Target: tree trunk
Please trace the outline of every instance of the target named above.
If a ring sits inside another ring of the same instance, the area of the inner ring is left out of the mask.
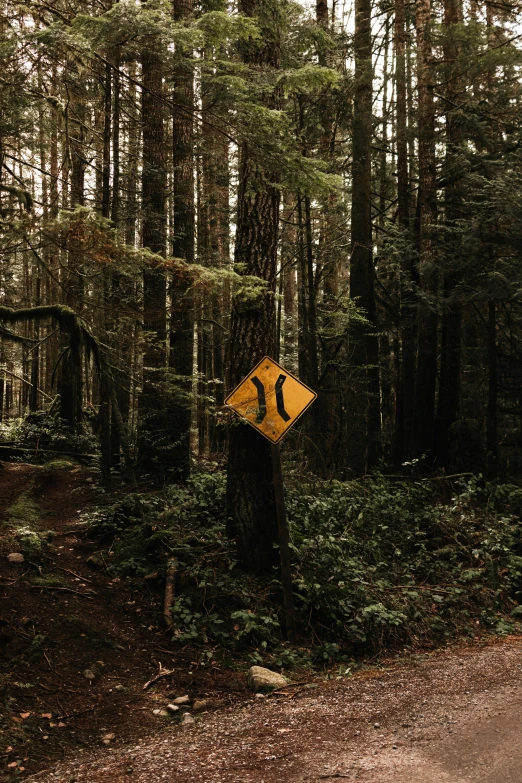
[[[165,413],[163,385],[165,381],[166,353],[166,281],[164,272],[156,262],[150,262],[148,271],[143,275],[143,325],[148,338],[143,355],[143,384],[140,399],[141,425],[139,436],[140,468],[155,476],[158,482],[164,480],[168,466],[165,453],[169,438],[168,422]],[[143,246],[159,256],[165,256],[166,242],[164,131],[163,82],[163,69],[161,60],[152,50],[146,50],[142,56],[142,121],[143,143],[142,194]]]
[[[418,352],[414,414],[413,455],[420,458],[423,454],[432,454],[433,445],[437,370],[437,314],[436,310],[437,280],[435,238],[434,234],[437,217],[435,149],[434,80],[431,65],[432,52],[431,39],[431,0],[417,0],[416,17],[417,45],[418,127],[419,184],[418,193],[418,226],[419,274],[421,297],[418,306]]]
[[[239,179],[235,263],[245,274],[258,276],[267,282],[267,289],[254,300],[237,297],[233,301],[230,336],[229,384],[233,389],[265,354],[273,354],[275,347],[275,302],[280,191],[273,185],[278,173],[255,159],[256,152],[244,141],[240,150]],[[227,507],[230,520],[229,533],[235,537],[242,566],[252,573],[269,573],[277,561],[277,551],[274,547],[277,537],[277,528],[270,444],[263,436],[244,423],[236,423],[231,427],[227,479]],[[251,17],[256,17],[261,27],[261,41],[250,44],[244,55],[245,62],[255,65],[279,66],[280,32],[267,0],[241,0],[240,11]],[[274,97],[272,106],[277,105]]]
[[[487,463],[488,479],[494,479],[498,473],[498,429],[497,425],[498,415],[498,363],[496,339],[496,307],[495,302],[489,300],[488,305],[487,340],[488,362],[488,390],[486,447],[487,451]]]
[[[274,354],[275,346],[275,293],[277,264],[277,240],[279,209],[279,191],[265,181],[264,188],[259,181],[261,171],[251,158],[252,153],[246,144],[241,149],[235,264],[245,264],[245,274],[254,275],[268,281],[268,292],[259,295],[256,301],[246,302],[237,297],[233,302],[230,341],[230,388],[236,386],[264,355]],[[274,544],[277,532],[273,490],[270,443],[249,425],[234,422],[230,434],[227,485],[227,508],[232,521],[230,532],[236,539],[241,562],[247,570],[259,573],[267,573],[276,562]]]
[[[456,112],[461,89],[458,61],[460,52],[459,35],[455,27],[462,19],[462,9],[460,0],[445,0],[445,28],[444,57],[448,65],[446,71],[446,172],[450,182],[445,191],[445,211],[446,233],[444,267],[444,306],[442,328],[440,377],[435,438],[435,451],[438,464],[446,466],[449,460],[449,429],[459,416],[461,384],[462,311],[457,291],[462,278],[462,251],[458,223],[463,216],[463,182],[456,169],[463,142],[463,129]]]
[[[85,201],[85,181],[86,155],[84,146],[85,140],[86,101],[85,90],[78,74],[75,74],[70,85],[71,97],[69,119],[70,191],[70,207],[83,206]],[[80,425],[82,408],[82,364],[78,356],[71,355],[76,348],[61,345],[65,352],[62,359],[59,390],[60,394],[60,417],[72,430],[77,431]],[[68,252],[67,269],[64,283],[65,303],[79,314],[83,311],[84,287],[84,266],[82,254],[75,249]]]
[[[194,339],[194,304],[192,296],[187,292],[190,282],[189,277],[175,272],[170,284],[171,301],[169,368],[176,378],[172,380],[172,397],[169,403],[169,419],[173,442],[171,449],[170,464],[173,479],[184,480],[189,476],[190,464],[191,392],[192,386]],[[190,264],[194,262],[194,240],[195,226],[194,203],[194,137],[193,128],[194,94],[192,65],[187,61],[193,52],[181,50],[178,54],[175,70],[173,98],[175,106],[173,117],[173,182],[174,222],[173,255]],[[177,22],[185,19],[193,12],[193,0],[174,0],[174,17]]]
[[[411,434],[411,413],[413,409],[413,402],[415,362],[415,315],[412,288],[412,266],[411,257],[405,254],[401,265],[400,306],[400,326],[401,334],[400,353],[397,359],[395,420],[393,444],[393,461],[397,468],[407,457],[407,447]],[[397,176],[398,212],[399,225],[406,238],[409,238],[410,214],[409,178],[408,173],[406,55],[405,51],[406,35],[405,0],[395,0],[395,28],[394,33],[395,55]]]
[[[351,245],[350,276],[350,296],[363,311],[369,325],[362,327],[358,325],[352,329],[351,360],[356,377],[352,405],[351,429],[347,446],[349,467],[355,475],[364,472],[367,466],[375,463],[380,449],[380,410],[379,391],[378,338],[371,333],[376,327],[376,310],[374,290],[374,274],[372,254],[371,195],[372,91],[373,74],[372,59],[371,12],[371,0],[356,0],[354,44],[355,72],[354,103],[353,115]]]

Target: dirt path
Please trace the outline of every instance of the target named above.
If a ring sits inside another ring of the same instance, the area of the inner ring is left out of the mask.
[[[81,783],[159,782],[194,783],[290,783],[345,780],[372,783],[518,783],[522,782],[522,639],[511,638],[498,643],[443,652],[377,672],[369,672],[346,681],[322,683],[290,700],[280,697],[260,699],[210,715],[204,715],[192,727],[172,727],[140,743],[93,754],[55,768],[52,773],[36,778],[43,783],[62,781]]]
[[[105,748],[104,739],[109,735],[113,744],[134,742],[161,730],[167,720],[153,711],[164,708],[170,697],[187,693],[193,698],[211,699],[215,706],[234,703],[246,689],[239,675],[216,667],[203,669],[191,665],[193,651],[172,651],[162,622],[161,595],[144,580],[130,580],[110,568],[110,553],[103,553],[97,540],[91,540],[81,521],[83,511],[108,501],[98,488],[99,472],[78,464],[50,470],[46,466],[0,463],[0,704],[0,781],[15,781],[52,766],[57,760],[81,755],[94,747]],[[19,550],[21,530],[41,532],[42,551],[26,549],[24,563],[8,563],[8,553]],[[157,673],[160,666],[176,670],[176,682],[171,676],[160,681],[145,692],[142,685]],[[96,567],[89,563],[94,556]]]

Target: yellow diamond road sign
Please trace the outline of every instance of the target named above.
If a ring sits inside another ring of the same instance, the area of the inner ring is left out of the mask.
[[[233,410],[273,443],[278,443],[316,398],[317,394],[268,356],[265,356],[225,400],[225,404]]]

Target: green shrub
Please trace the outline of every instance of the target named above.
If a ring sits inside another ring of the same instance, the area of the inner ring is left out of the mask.
[[[52,451],[79,454],[96,454],[98,450],[98,442],[90,424],[86,422],[80,433],[73,433],[65,423],[54,415],[41,411],[29,413],[22,419],[14,420],[0,430],[0,441],[7,441],[15,447],[33,449],[44,452],[48,449]]]
[[[408,479],[393,481],[378,475],[359,481],[346,482],[288,481],[287,506],[291,528],[294,593],[300,634],[316,662],[346,661],[361,653],[410,644],[442,642],[456,633],[476,634],[478,623],[498,633],[517,628],[522,582],[522,526],[518,512],[522,492],[518,486],[488,487],[480,477],[454,486],[453,497],[437,481]],[[251,660],[275,662],[292,656],[283,645],[284,625],[279,570],[264,580],[245,575],[239,568],[234,547],[225,534],[225,475],[220,471],[195,474],[188,486],[171,486],[162,493],[131,495],[90,515],[91,530],[112,547],[111,570],[135,579],[155,570],[164,573],[167,557],[175,554],[178,561],[173,638],[183,644],[216,645],[229,650],[250,650]]]

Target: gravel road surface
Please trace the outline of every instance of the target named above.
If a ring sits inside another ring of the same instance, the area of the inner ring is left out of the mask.
[[[85,753],[29,780],[47,783],[161,783],[304,783],[342,780],[374,783],[522,783],[522,639],[513,637],[494,643],[457,648],[363,672],[351,678],[318,683],[316,687],[304,689],[292,698],[280,696],[251,700],[227,710],[204,714],[191,726],[170,725],[154,738],[128,746],[116,745]]]

